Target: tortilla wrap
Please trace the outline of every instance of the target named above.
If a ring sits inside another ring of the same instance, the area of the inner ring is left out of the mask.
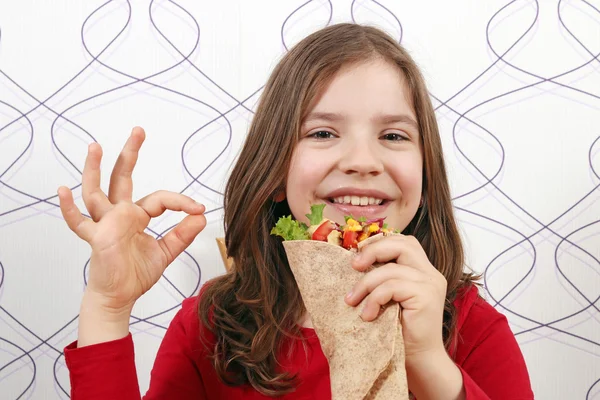
[[[226,272],[230,272],[232,268],[233,264],[233,259],[228,257],[227,254],[227,249],[226,247],[224,238],[216,238],[216,240],[226,271]]]
[[[390,399],[399,400],[408,399],[408,394],[404,361],[404,346],[399,317],[399,305],[393,302],[386,306],[377,319],[371,322],[364,322],[359,315],[362,303],[355,307],[348,306],[344,300],[346,294],[364,274],[353,269],[351,263],[354,253],[339,246],[319,241],[305,240],[283,241],[289,263],[324,353],[329,362],[332,400],[385,400]],[[374,242],[381,237],[372,237]]]

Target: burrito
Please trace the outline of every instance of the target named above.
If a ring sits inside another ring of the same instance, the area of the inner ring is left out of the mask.
[[[369,243],[400,232],[388,228],[383,219],[371,220],[349,216],[345,218],[345,225],[340,225],[323,217],[324,205],[313,205],[308,216],[310,226],[296,220],[289,216],[280,218],[271,233],[283,237],[283,243],[289,263],[324,353],[329,362],[332,400],[408,399],[408,392],[404,359],[404,345],[398,304],[394,302],[387,305],[375,321],[365,322],[358,315],[363,303],[356,307],[347,306],[343,297],[365,273],[352,269],[351,264],[353,254]]]

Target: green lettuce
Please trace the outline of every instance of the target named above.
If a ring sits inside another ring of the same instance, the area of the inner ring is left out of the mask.
[[[275,235],[280,236],[285,240],[309,240],[310,236],[308,232],[308,228],[306,224],[293,220],[291,216],[281,217],[274,228],[271,231],[271,235]]]
[[[325,204],[320,204],[316,205],[311,205],[311,212],[310,214],[306,214],[306,216],[309,220],[311,226],[318,225],[320,224],[323,219],[323,211],[325,207]]]

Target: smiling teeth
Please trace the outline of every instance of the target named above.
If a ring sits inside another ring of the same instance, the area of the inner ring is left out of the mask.
[[[343,204],[349,204],[357,206],[376,205],[380,205],[383,201],[383,199],[379,199],[371,197],[347,196],[341,196],[336,198],[332,199],[334,203]]]

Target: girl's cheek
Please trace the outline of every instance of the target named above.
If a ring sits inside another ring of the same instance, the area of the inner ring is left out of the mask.
[[[412,162],[403,162],[394,164],[388,171],[390,171],[393,178],[404,192],[413,188],[420,191],[422,184],[422,162],[421,164],[417,158]]]

